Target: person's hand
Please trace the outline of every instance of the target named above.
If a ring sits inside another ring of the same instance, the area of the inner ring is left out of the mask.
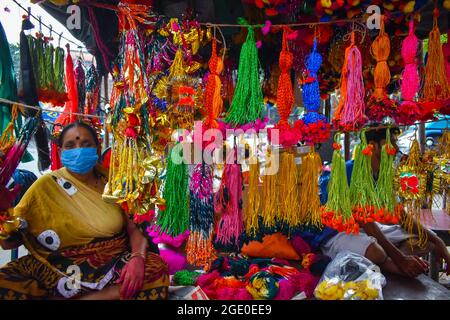
[[[412,278],[414,278],[427,271],[428,269],[428,263],[424,261],[418,257],[413,255],[405,255],[396,263],[401,272],[402,272],[406,275]]]
[[[443,240],[439,238],[434,244],[435,246],[434,250],[436,255],[437,261],[445,260],[446,264],[446,269],[445,271],[447,275],[450,275],[450,254]]]
[[[136,256],[132,258],[128,262],[123,268],[121,272],[120,277],[116,283],[121,284],[120,291],[120,297],[123,299],[130,299],[138,292],[142,289],[144,280],[144,270],[145,266],[144,261],[144,257]]]

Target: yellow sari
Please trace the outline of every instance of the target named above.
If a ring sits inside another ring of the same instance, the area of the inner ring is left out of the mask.
[[[130,254],[128,240],[125,230],[126,218],[119,206],[102,201],[101,195],[98,191],[75,178],[63,167],[38,179],[29,189],[14,210],[14,214],[21,217],[27,221],[28,227],[22,238],[25,246],[31,254],[11,262],[0,270],[0,299],[35,299],[53,297],[61,297],[71,298],[95,290],[100,290],[114,283],[120,275],[120,271],[127,262]],[[157,254],[148,251],[145,267],[145,283],[143,289],[134,297],[138,299],[167,299],[169,282],[167,265]]]

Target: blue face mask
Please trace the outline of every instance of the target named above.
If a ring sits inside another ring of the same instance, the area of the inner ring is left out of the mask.
[[[62,165],[72,172],[79,174],[85,174],[91,171],[93,167],[94,167],[98,160],[97,148],[77,148],[75,149],[71,149],[62,151],[61,155],[61,159]]]

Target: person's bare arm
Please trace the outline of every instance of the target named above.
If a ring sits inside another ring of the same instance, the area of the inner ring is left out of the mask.
[[[0,244],[2,249],[5,250],[10,250],[15,249],[19,247],[23,244],[19,237],[12,237],[12,238],[4,240],[0,240]]]
[[[378,226],[373,222],[368,223],[361,225],[367,235],[374,237],[382,248],[384,249],[386,253],[398,267],[402,272],[411,277],[415,277],[424,272],[426,272],[428,265],[417,256],[413,256],[405,255],[394,245],[387,239]]]

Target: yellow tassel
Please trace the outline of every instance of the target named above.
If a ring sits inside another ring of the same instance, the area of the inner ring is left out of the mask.
[[[249,183],[246,204],[244,210],[244,216],[247,234],[252,236],[256,235],[257,231],[259,228],[259,212],[260,204],[259,181],[259,172],[260,168],[259,163],[257,157],[253,157],[250,159],[249,172]]]
[[[297,174],[294,153],[286,151],[281,154],[281,162],[279,172],[279,190],[280,216],[280,220],[292,227],[297,225],[301,222],[300,219],[297,186]]]
[[[274,173],[269,175],[268,168],[270,168],[271,155],[269,151],[266,157],[265,164],[265,172],[262,178],[263,182],[262,193],[263,198],[262,201],[262,216],[265,227],[269,228],[275,226],[276,222],[276,218],[278,211],[278,194],[279,190],[277,184],[278,179],[278,175]]]
[[[169,69],[169,78],[185,75],[186,73],[184,68],[183,53],[181,49],[177,49],[173,62]]]
[[[311,152],[303,157],[301,166],[300,166],[299,189],[299,208],[301,220],[301,223],[306,224],[310,224],[319,227],[321,226],[320,202],[318,181],[321,168],[321,159],[319,154],[315,152]]]

